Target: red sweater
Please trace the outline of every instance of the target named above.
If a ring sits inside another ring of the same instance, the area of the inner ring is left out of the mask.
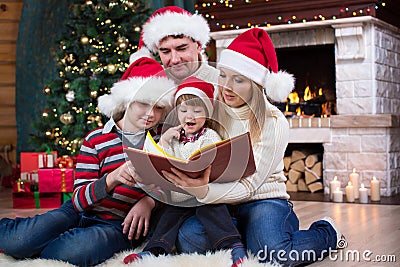
[[[126,162],[126,156],[123,151],[122,134],[115,124],[112,118],[105,126],[96,129],[88,133],[84,140],[77,158],[73,197],[72,198],[75,209],[79,212],[85,212],[90,216],[97,216],[104,219],[113,220],[123,220],[133,205],[139,200],[146,195],[141,189],[121,184],[117,186],[109,193],[106,192],[106,176],[121,165]],[[131,137],[133,147],[142,148],[146,132],[141,132]],[[151,131],[153,135],[157,136],[156,131]]]

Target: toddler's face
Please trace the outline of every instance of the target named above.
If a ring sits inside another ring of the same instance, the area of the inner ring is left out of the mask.
[[[182,102],[178,107],[178,119],[181,125],[183,125],[183,128],[187,137],[191,136],[197,133],[204,125],[206,121],[206,118],[207,114],[205,109],[201,106],[197,106],[189,105],[185,102]]]

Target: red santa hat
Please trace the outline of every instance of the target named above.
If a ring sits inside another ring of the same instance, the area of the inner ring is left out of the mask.
[[[98,108],[101,113],[109,117],[119,113],[124,112],[129,104],[136,101],[153,105],[156,104],[163,107],[170,108],[172,107],[173,94],[176,86],[174,82],[168,78],[162,66],[154,59],[146,57],[142,57],[131,64],[122,77],[120,81],[114,84],[110,90],[110,94],[103,95],[98,98]]]
[[[178,87],[175,94],[175,103],[180,96],[187,94],[193,95],[199,97],[204,103],[207,109],[209,117],[213,114],[214,89],[214,85],[205,81],[192,76],[185,79]]]
[[[278,69],[278,62],[274,46],[269,36],[265,30],[258,28],[252,28],[236,37],[228,47],[222,51],[217,66],[218,68],[223,67],[236,71],[250,79],[263,87],[268,97],[276,101],[281,101],[285,100],[294,87],[294,76]]]
[[[144,24],[142,28],[142,31],[139,43],[139,50],[135,53],[131,55],[130,62],[132,62],[142,55],[150,56],[150,52],[156,54],[159,43],[164,37],[175,35],[182,35],[189,37],[198,42],[205,48],[210,39],[209,35],[210,31],[209,25],[202,15],[197,14],[193,14],[177,6],[166,6],[155,11]]]

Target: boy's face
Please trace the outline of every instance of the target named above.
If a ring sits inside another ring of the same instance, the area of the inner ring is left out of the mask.
[[[176,78],[180,80],[186,78],[194,73],[198,69],[199,65],[199,56],[201,52],[202,48],[200,44],[192,40],[191,38],[184,36],[181,38],[177,38],[169,36],[160,41],[158,48],[159,55],[163,65],[166,71]]]
[[[201,106],[196,105],[196,106],[191,105],[187,105],[186,102],[183,102],[179,105],[178,110],[178,119],[181,125],[183,125],[183,129],[185,130],[186,137],[192,136],[193,135],[197,133],[204,125],[206,121],[206,110]]]
[[[129,106],[125,114],[124,126],[124,130],[135,133],[139,131],[148,129],[154,126],[159,122],[162,117],[165,108],[155,105],[151,105],[146,103],[138,102],[132,102]]]

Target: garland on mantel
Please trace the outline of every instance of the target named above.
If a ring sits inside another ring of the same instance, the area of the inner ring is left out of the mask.
[[[322,21],[330,19],[334,20],[340,17],[345,17],[354,16],[352,17],[370,15],[371,11],[386,7],[385,1],[381,0],[375,3],[371,3],[362,8],[352,9],[349,7],[338,7],[337,13],[326,16],[317,13],[311,17],[305,18],[301,18],[294,13],[290,16],[276,15],[274,22],[270,21],[266,21],[262,23],[254,24],[249,21],[247,23],[239,25],[238,24],[223,22],[219,21],[213,13],[209,12],[204,12],[208,9],[223,8],[236,9],[235,0],[219,0],[217,1],[199,1],[195,6],[195,12],[200,13],[208,20],[212,27],[220,28],[222,30],[228,30],[248,28],[259,27],[269,27],[273,25],[300,23],[306,23],[312,21]],[[244,0],[245,4],[251,6],[253,2],[250,0]],[[266,6],[274,0],[266,0],[265,2]]]

